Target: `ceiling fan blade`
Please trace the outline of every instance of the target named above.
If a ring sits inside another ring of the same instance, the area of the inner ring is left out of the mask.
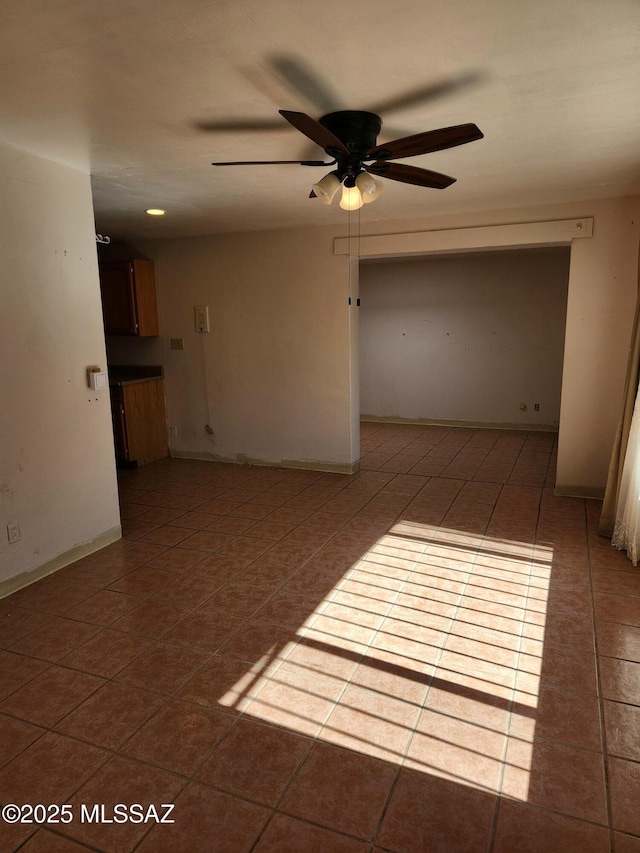
[[[443,79],[431,84],[410,91],[402,95],[374,105],[366,109],[377,114],[386,114],[393,111],[424,103],[452,93],[479,81],[480,75],[476,72],[469,72]]]
[[[433,171],[396,163],[378,162],[365,167],[366,171],[378,176],[402,182],[430,188],[443,189],[454,183],[457,179]]]
[[[429,131],[395,140],[375,147],[367,153],[367,158],[373,158],[379,160],[399,159],[405,157],[410,157],[445,149],[468,143],[483,138],[484,135],[474,123],[461,125]]]
[[[282,131],[283,127],[281,121],[268,119],[262,120],[245,119],[231,120],[223,120],[216,121],[205,121],[196,123],[195,127],[200,130],[208,132],[243,131]]]
[[[335,160],[327,162],[319,160],[278,160],[274,161],[234,161],[214,162],[210,165],[219,166],[248,165],[269,165],[292,164],[307,166],[329,166],[334,165]]]
[[[314,119],[304,113],[283,110],[279,110],[280,114],[291,124],[298,130],[318,145],[325,150],[331,149],[347,155],[349,154],[347,147],[330,131]]]
[[[342,109],[342,105],[339,99],[331,92],[327,86],[310,67],[301,58],[287,55],[273,56],[268,61],[269,66],[282,78],[287,85],[302,95],[308,103],[314,106],[321,115]]]

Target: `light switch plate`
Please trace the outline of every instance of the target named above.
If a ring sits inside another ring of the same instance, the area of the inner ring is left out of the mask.
[[[91,386],[93,390],[102,390],[108,388],[108,378],[107,373],[103,372],[91,372],[90,377]]]
[[[195,328],[196,332],[209,332],[209,321],[208,306],[194,306],[195,316]]]
[[[93,390],[100,390],[108,388],[108,373],[101,371],[100,366],[94,365],[96,366],[91,366],[86,369],[87,381],[87,386]]]

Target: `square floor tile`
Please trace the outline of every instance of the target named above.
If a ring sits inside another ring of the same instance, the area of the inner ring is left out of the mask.
[[[152,646],[151,640],[113,630],[105,630],[98,631],[90,640],[62,659],[61,664],[70,667],[108,678],[113,676],[130,663],[140,654]]]
[[[609,784],[613,827],[623,832],[640,835],[640,811],[637,806],[640,801],[640,763],[609,757],[607,760],[609,772]]]
[[[97,625],[91,625],[60,617],[56,617],[12,645],[11,650],[26,655],[53,662],[59,662],[65,656],[95,635],[99,629]]]
[[[134,733],[160,706],[164,700],[159,694],[141,690],[124,684],[110,682],[96,692],[56,725],[56,730],[67,735],[110,749],[116,749]]]
[[[310,739],[299,736],[285,730],[258,724],[247,719],[241,719],[219,744],[198,775],[198,780],[214,787],[266,805],[275,806],[289,781],[313,743]]]
[[[396,774],[396,768],[383,761],[322,743],[317,743],[312,749],[286,793],[280,806],[283,811],[335,830],[341,831],[365,840],[372,840],[382,811]]]
[[[99,590],[91,596],[73,607],[66,614],[67,618],[102,626],[109,626],[134,606],[135,602],[131,597],[124,594],[107,590]]]
[[[613,832],[614,842],[614,848],[617,853],[640,853],[640,836],[632,836],[618,832]]]
[[[18,755],[45,732],[45,730],[24,721],[0,714],[0,768]]]
[[[266,588],[262,585],[248,585],[242,577],[233,579],[218,590],[204,603],[203,607],[224,611],[228,614],[238,616],[247,619],[251,616],[264,604],[268,601],[274,590]]]
[[[127,755],[184,775],[192,775],[202,764],[215,745],[234,723],[234,716],[181,701],[171,701],[160,710],[154,717],[144,724],[120,750]]]
[[[0,651],[0,700],[10,695],[46,670],[50,665],[46,662],[34,659],[10,652]]]
[[[432,853],[465,853],[488,850],[496,802],[496,796],[487,792],[413,770],[406,769],[401,771],[375,842],[381,847],[402,853],[415,853],[422,850]]]
[[[215,652],[226,643],[228,639],[238,631],[244,623],[245,619],[229,614],[223,610],[198,609],[192,612],[168,631],[165,637],[168,641],[210,652]]]
[[[62,615],[77,603],[89,597],[91,590],[79,585],[68,583],[54,575],[45,578],[24,588],[13,594],[12,600],[16,605],[57,615]]]
[[[631,626],[607,622],[597,622],[598,651],[602,655],[640,663],[640,628]]]
[[[114,805],[138,803],[145,808],[151,804],[156,805],[158,814],[163,815],[167,812],[161,804],[175,804],[177,795],[186,783],[182,778],[139,762],[116,756],[107,763],[87,782],[76,792],[70,801],[76,819],[65,827],[65,833],[80,841],[107,853],[117,853],[132,849],[149,830],[153,822],[96,823],[81,820],[84,805],[90,815],[94,804],[103,805],[106,817],[112,817]],[[178,819],[174,810],[167,815],[171,819]],[[159,828],[169,829],[168,824]]]
[[[3,768],[0,772],[0,801],[4,803],[11,802],[19,804],[26,803],[36,804],[65,803],[73,791],[108,759],[108,753],[98,748],[54,733],[48,732],[30,746]]]
[[[270,669],[259,664],[253,665],[235,658],[222,655],[215,655],[177,693],[181,698],[209,708],[224,710],[229,713],[238,714],[243,712],[267,681],[270,674]]]
[[[87,849],[83,846],[81,846],[70,840],[45,829],[40,829],[19,849],[24,853],[82,853]]]
[[[587,749],[602,750],[602,745],[599,701],[596,697],[560,690],[542,685],[536,692],[524,694],[532,709],[531,716],[514,713],[511,725],[511,733],[528,739],[533,736],[558,741]],[[516,699],[523,696],[518,692]]]
[[[608,701],[603,702],[607,750],[610,754],[640,762],[640,706]]]
[[[204,785],[191,783],[175,801],[175,821],[173,825],[155,826],[137,849],[141,853],[175,853],[179,851],[196,851],[202,848],[202,838],[206,839],[207,849],[222,853],[249,853],[271,813],[268,809],[216,791]]]
[[[362,754],[383,759],[394,765],[402,762],[421,709],[415,705],[375,690],[366,690],[349,684],[331,714],[322,732],[322,739]]]
[[[118,673],[117,678],[121,680],[136,686],[169,694],[179,689],[209,657],[206,652],[162,642],[158,642],[142,653],[130,664]]]
[[[295,643],[297,638],[291,630],[282,626],[256,618],[247,622],[240,631],[231,636],[221,647],[221,654],[239,658],[251,662],[263,661],[271,663],[277,659],[282,660]]]
[[[636,597],[629,597],[625,595],[599,592],[594,592],[594,599],[596,619],[600,621],[606,621],[640,627],[640,600]]]
[[[52,619],[52,615],[37,611],[26,610],[15,605],[12,596],[0,601],[0,648],[8,647]]]
[[[247,712],[249,716],[272,724],[285,727],[297,734],[316,736],[322,728],[344,688],[344,683],[315,677],[305,674],[303,670],[295,672],[286,672],[279,668],[260,688],[256,698],[248,704]]]
[[[600,673],[603,698],[615,701],[640,705],[640,662],[635,662],[605,657],[600,658]]]
[[[268,825],[255,849],[255,853],[320,853],[367,853],[370,849],[370,845],[293,818],[283,814],[276,814]]]
[[[56,666],[52,666],[6,699],[0,705],[0,711],[40,725],[51,727],[104,684],[104,680],[92,675]]]
[[[198,552],[185,549],[178,546],[168,549],[163,553],[151,560],[146,565],[150,568],[156,568],[180,573],[192,570],[205,559],[205,555]]]
[[[281,656],[284,660],[282,670],[286,672],[310,674],[320,678],[342,683],[349,681],[362,659],[367,648],[365,644],[347,640],[336,639],[332,642],[326,642],[326,635],[318,632],[312,627],[300,630],[282,650]]]
[[[150,568],[145,566],[135,568],[109,586],[110,590],[145,599],[149,596],[158,593],[174,579],[174,573],[162,569]]]
[[[556,646],[530,639],[524,639],[518,661],[518,673],[516,681],[516,688],[527,689],[537,693],[540,684],[570,692],[586,693],[594,696],[598,693],[596,675],[595,654],[569,646]]]
[[[449,779],[462,785],[497,793],[499,789],[506,744],[506,735],[479,724],[458,719],[426,709],[420,715],[415,734],[411,741],[405,766],[431,775]]]
[[[164,635],[193,609],[191,606],[178,603],[172,600],[166,600],[162,599],[148,600],[143,603],[136,600],[136,605],[114,623],[112,627],[117,630],[157,639]]]
[[[494,853],[513,853],[516,849],[520,853],[548,853],[555,850],[565,853],[609,853],[609,833],[606,828],[533,807],[527,804],[503,799],[500,803],[496,832],[493,849]]]
[[[531,741],[510,737],[508,747],[502,789],[502,795],[578,818],[606,825],[606,810],[603,754],[550,741],[535,739]]]

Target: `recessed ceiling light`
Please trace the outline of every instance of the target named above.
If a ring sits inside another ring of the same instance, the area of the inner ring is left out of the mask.
[[[156,209],[150,208],[145,211],[148,215],[157,216],[161,216],[166,214],[166,211],[161,209]]]

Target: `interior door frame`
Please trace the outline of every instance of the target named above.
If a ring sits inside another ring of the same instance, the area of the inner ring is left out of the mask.
[[[448,229],[334,238],[334,254],[348,256],[349,268],[349,295],[351,310],[349,335],[350,339],[349,369],[350,395],[350,437],[351,463],[356,465],[360,457],[359,343],[358,309],[359,305],[359,262],[363,259],[388,259],[472,252],[566,246],[571,247],[575,240],[591,238],[593,233],[593,217]],[[561,400],[559,436],[558,468],[562,463],[563,405]],[[563,364],[563,395],[565,369]],[[571,283],[571,256],[569,279]]]

